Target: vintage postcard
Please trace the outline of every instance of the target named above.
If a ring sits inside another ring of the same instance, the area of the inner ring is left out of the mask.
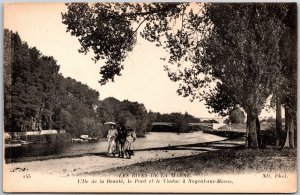
[[[292,193],[297,191],[297,24],[297,3],[246,3],[186,2],[94,3],[27,3],[4,3],[4,58],[3,69],[4,83],[3,168],[3,192],[46,192],[149,193]]]

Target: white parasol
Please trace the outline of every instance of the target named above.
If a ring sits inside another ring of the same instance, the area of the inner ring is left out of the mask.
[[[108,125],[115,125],[116,127],[116,123],[114,122],[106,122],[103,124]]]

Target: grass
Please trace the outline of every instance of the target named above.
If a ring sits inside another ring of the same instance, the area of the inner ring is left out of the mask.
[[[233,131],[227,130],[205,130],[207,131],[203,131],[203,133],[206,133],[215,135],[228,138],[229,139],[236,139],[241,137],[246,136],[246,132]]]
[[[284,149],[285,150],[263,149],[259,150],[247,149],[226,149],[212,152],[208,152],[192,156],[161,160],[159,161],[143,162],[129,166],[114,168],[103,171],[89,173],[89,175],[119,175],[123,173],[131,174],[138,173],[172,173],[196,175],[203,175],[218,174],[222,173],[226,174],[230,173],[253,173],[251,172],[260,173],[268,171],[294,171],[296,166],[296,150]]]

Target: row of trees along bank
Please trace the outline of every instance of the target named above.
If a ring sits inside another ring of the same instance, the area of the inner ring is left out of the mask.
[[[240,107],[247,113],[247,135],[246,148],[257,148],[261,145],[259,135],[259,122],[258,118],[269,97],[276,99],[277,117],[279,118],[282,105],[285,109],[286,137],[280,137],[278,132],[277,139],[286,139],[285,147],[295,147],[297,84],[296,74],[297,66],[297,3],[129,3],[96,3],[92,5],[87,3],[71,3],[67,5],[68,10],[62,14],[62,21],[66,26],[68,32],[77,37],[81,45],[80,52],[85,53],[93,50],[95,62],[101,59],[107,62],[100,68],[101,79],[99,83],[103,84],[114,79],[115,75],[120,75],[126,55],[134,49],[138,35],[164,49],[168,54],[166,58],[162,58],[166,63],[165,68],[171,80],[179,83],[178,94],[193,99],[205,100],[211,111],[223,114],[235,107]],[[276,130],[281,131],[280,120],[278,119]]]
[[[94,111],[98,103],[99,93],[85,85],[71,78],[66,78],[59,74],[59,66],[53,57],[42,55],[40,51],[34,47],[29,47],[26,42],[22,41],[18,34],[5,29],[4,32],[4,94],[5,102],[4,106],[5,116],[5,131],[10,132],[49,129],[64,129],[73,134],[79,134],[83,130],[96,130],[100,124],[97,121],[97,113]]]
[[[53,129],[63,129],[75,136],[86,134],[97,137],[106,137],[107,131],[102,125],[108,121],[116,121],[122,125],[130,126],[136,129],[138,135],[142,136],[152,128],[152,122],[157,121],[165,121],[174,123],[179,131],[185,131],[184,125],[190,122],[197,122],[198,120],[187,113],[183,114],[179,113],[164,114],[148,112],[143,104],[126,100],[120,101],[112,97],[99,101],[99,93],[86,85],[71,78],[66,78],[59,73],[59,66],[54,58],[50,56],[44,56],[37,48],[28,46],[26,42],[22,41],[18,34],[5,29],[4,34],[4,110],[5,116],[4,131],[11,132]]]

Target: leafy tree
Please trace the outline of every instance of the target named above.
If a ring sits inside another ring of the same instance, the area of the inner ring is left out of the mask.
[[[58,110],[57,122],[60,126],[63,125],[66,130],[71,133],[77,136],[86,133],[90,135],[99,135],[101,128],[101,124],[98,120],[96,109],[99,103],[99,93],[96,91],[91,89],[86,85],[82,84],[82,83],[70,78],[65,78],[61,77],[61,92],[58,97],[58,103],[59,101],[57,112]]]
[[[207,107],[211,113],[217,113],[221,115],[222,116],[226,116],[230,114],[230,112],[238,106],[238,103],[236,99],[235,100],[234,92],[230,90],[227,86],[218,82],[216,85],[215,90],[210,93],[205,94],[204,97],[205,103]]]
[[[297,119],[296,115],[297,109],[297,52],[297,6],[294,4],[288,4],[288,11],[286,16],[283,21],[287,29],[285,36],[282,37],[280,51],[282,63],[285,65],[282,68],[282,74],[279,80],[279,90],[281,93],[281,99],[280,103],[284,106],[285,110],[285,120],[286,134],[287,134],[285,143],[284,147],[289,147],[294,148],[296,144],[296,135],[295,137],[296,131],[296,123]]]
[[[10,125],[11,114],[10,110],[11,106],[11,81],[12,83],[11,76],[11,68],[12,54],[13,56],[12,49],[12,32],[7,29],[5,29],[4,32],[4,62],[3,69],[4,95],[4,125],[5,123],[4,129],[9,130],[7,129],[11,129]]]
[[[222,122],[225,124],[230,124],[230,120],[228,119],[226,119]]]
[[[52,129],[52,109],[51,107],[54,103],[54,95],[55,78],[58,72],[59,68],[55,60],[51,57],[44,56],[35,48],[29,48],[27,44],[21,40],[18,34],[5,29],[5,39],[7,43],[5,53],[5,60],[6,62],[5,67],[10,74],[6,74],[5,80],[7,81],[6,90],[9,94],[7,99],[5,101],[7,106],[9,105],[5,111],[6,119],[5,125],[7,125],[5,129],[8,131],[20,131],[31,130]]]
[[[281,73],[278,77],[276,81],[276,86],[273,93],[272,101],[271,107],[276,109],[276,125],[275,134],[276,144],[278,147],[283,137],[280,137],[282,129],[281,110],[282,105],[285,109],[285,113],[286,141],[284,147],[295,147],[295,131],[296,111],[296,101],[297,97],[296,93],[297,89],[297,74],[296,76],[297,68],[297,48],[296,44],[297,36],[297,6],[291,3],[286,5],[288,9],[287,13],[283,20],[283,22],[286,28],[285,35],[281,37],[279,45],[280,52],[280,59],[283,65],[281,71]]]
[[[34,48],[30,49],[27,44],[22,42],[18,34],[12,33],[11,38],[11,49],[13,54],[10,66],[11,68],[11,80],[12,80],[10,88],[11,96],[11,106],[9,112],[11,116],[10,121],[11,125],[9,131],[15,131],[19,130],[23,131],[28,130],[31,128],[30,120],[38,115],[42,99],[39,93],[38,87],[35,82],[37,78],[39,73],[36,67],[36,63],[41,63],[38,59],[40,56]]]
[[[235,109],[231,111],[230,110],[229,119],[231,123],[244,123],[245,119],[245,117],[244,113],[241,109],[237,108]]]
[[[272,93],[274,87],[273,83],[280,73],[281,64],[279,58],[279,41],[284,32],[284,27],[279,16],[276,19],[276,14],[283,18],[286,12],[284,8],[273,4],[214,4],[207,8],[206,14],[214,26],[206,39],[202,42],[204,52],[200,54],[199,63],[209,69],[214,79],[228,87],[230,91],[234,92],[233,97],[247,113],[247,130],[248,134],[247,143],[247,147],[258,147],[256,120],[262,109],[267,99]],[[197,71],[197,69],[190,69],[190,71]]]
[[[233,93],[234,103],[238,103],[247,113],[247,147],[258,148],[257,129],[257,118],[265,104],[267,98],[274,92],[275,86],[282,70],[282,62],[280,58],[280,43],[287,30],[284,20],[288,10],[287,4],[262,4],[254,3],[232,4],[191,4],[187,3],[165,4],[160,3],[152,4],[102,4],[96,3],[91,5],[74,3],[68,5],[68,12],[62,14],[63,23],[67,25],[67,31],[79,38],[84,53],[91,49],[95,52],[95,60],[106,57],[107,63],[101,69],[102,79],[100,83],[105,84],[109,79],[113,80],[114,75],[120,75],[120,71],[123,67],[122,62],[135,43],[136,33],[139,28],[143,28],[140,33],[142,37],[151,42],[156,42],[157,46],[163,46],[170,55],[166,60],[170,64],[165,67],[171,80],[177,82],[181,81],[177,92],[185,97],[190,96],[194,98],[204,99],[204,94],[211,93],[218,90],[221,86],[226,87],[228,92]],[[216,85],[216,89],[205,90],[213,81]],[[116,41],[118,38],[123,41]]]
[[[113,97],[109,97],[101,101],[98,108],[97,109],[98,116],[102,124],[103,123],[110,121],[116,121],[118,113],[120,113],[120,101]]]
[[[59,66],[54,58],[50,56],[43,56],[38,49],[29,47],[26,42],[23,42],[18,34],[5,29],[5,48],[4,52],[5,60],[5,131],[11,132],[14,131],[40,130],[45,129],[64,129],[68,132],[75,135],[79,135],[83,133],[87,133],[95,135],[100,132],[101,125],[97,120],[96,109],[99,103],[99,93],[85,85],[70,78],[65,78],[58,73]]]
[[[116,98],[110,97],[101,101],[98,108],[97,109],[98,116],[102,123],[104,123],[108,121],[114,121],[120,125],[122,125],[130,127],[136,130],[137,134],[140,136],[144,134],[145,134],[146,130],[147,122],[147,111],[144,106],[144,105],[137,102],[132,102],[127,100],[121,101],[117,100]]]
[[[146,25],[142,34],[150,41],[154,41],[158,40],[156,34],[153,34],[153,28],[158,28],[162,30],[167,29],[168,18],[170,18],[175,15],[179,16],[178,14],[180,10],[179,4],[173,3],[166,4],[164,3],[144,3],[140,4],[126,3],[96,3],[92,4],[84,3],[68,3],[68,12],[62,14],[63,23],[67,25],[67,30],[72,35],[77,37],[81,45],[79,52],[87,54],[91,49],[95,53],[93,60],[97,61],[101,59],[106,60],[106,64],[100,68],[100,73],[103,77],[99,82],[104,85],[109,80],[113,81],[115,75],[121,75],[121,71],[123,67],[122,63],[135,44],[136,40],[137,30],[141,27],[143,23],[148,22]],[[160,23],[156,24],[156,20],[160,20]]]

